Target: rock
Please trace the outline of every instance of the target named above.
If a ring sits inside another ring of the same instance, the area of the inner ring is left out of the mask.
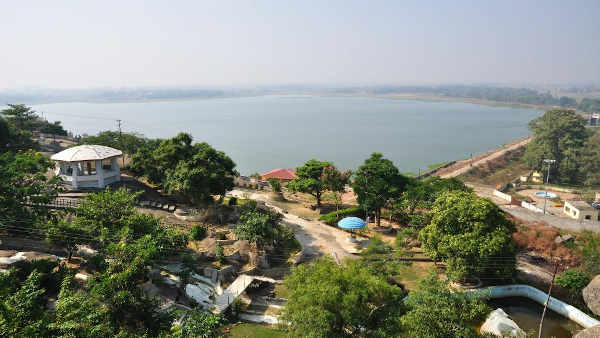
[[[169,209],[169,205],[168,204],[164,204],[162,207],[163,210],[168,211]]]
[[[172,205],[170,205],[168,211],[170,212],[174,212],[176,208],[176,206]]]
[[[582,294],[585,302],[589,309],[596,315],[600,315],[600,275],[597,275],[583,290]]]
[[[503,337],[514,337],[525,338],[526,336],[525,332],[521,329],[518,326],[502,309],[498,308],[490,313],[484,323],[480,328],[481,333],[487,333],[492,334],[496,336]]]
[[[90,275],[82,273],[77,273],[74,275],[74,279],[79,280],[84,282],[88,280],[90,276]]]
[[[78,256],[82,257],[87,258],[94,256],[98,253],[97,250],[95,250],[85,245],[78,245],[77,248],[75,255]]]
[[[567,234],[563,236],[557,236],[554,241],[557,244],[563,244],[568,242],[574,240],[574,236],[570,235],[571,234]]]
[[[216,283],[218,280],[218,270],[213,268],[209,268],[207,267],[206,269],[205,267],[203,272],[205,277],[207,277],[211,279],[213,283]]]
[[[186,291],[187,296],[193,299],[200,304],[204,306],[208,305],[210,301],[209,295],[207,295],[205,291],[200,287],[196,285],[192,284],[187,284],[185,288],[185,293]]]
[[[577,333],[573,338],[595,338],[600,337],[600,325],[596,325],[598,326],[591,327]]]
[[[235,270],[233,265],[229,265],[222,268],[222,269],[218,271],[218,281],[225,281],[233,277]]]

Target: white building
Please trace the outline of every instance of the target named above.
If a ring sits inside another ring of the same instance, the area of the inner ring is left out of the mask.
[[[584,201],[565,201],[564,206],[564,213],[570,217],[579,221],[585,221],[583,220],[592,221],[600,221],[599,210],[594,208]]]
[[[95,145],[82,145],[69,148],[54,155],[50,158],[57,162],[56,175],[60,176],[66,184],[71,185],[74,189],[81,188],[102,188],[111,183],[120,181],[120,170],[117,159],[123,155],[121,151],[110,147]]]

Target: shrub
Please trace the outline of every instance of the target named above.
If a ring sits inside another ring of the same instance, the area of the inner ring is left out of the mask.
[[[352,216],[357,217],[364,218],[365,212],[363,208],[359,206],[348,208],[328,213],[320,216],[320,220],[329,225],[336,226],[337,222],[343,218]]]
[[[225,259],[224,251],[222,246],[218,245],[215,248],[215,257],[219,263],[224,263]]]
[[[556,277],[556,284],[567,289],[572,292],[578,294],[587,286],[590,281],[590,277],[584,272],[579,270],[574,269],[570,269],[565,271]]]
[[[281,192],[281,184],[279,180],[272,178],[271,177],[268,181],[270,185],[274,192]]]
[[[396,237],[395,240],[395,246],[398,248],[408,248],[409,246],[409,242],[414,239],[417,239],[418,235],[418,232],[413,228],[404,228],[398,232]]]
[[[207,231],[206,227],[196,224],[191,227],[190,232],[190,237],[192,240],[199,241],[205,238],[206,236]]]
[[[195,310],[190,312],[182,326],[178,327],[173,334],[174,337],[216,337],[219,333],[219,328],[227,321],[220,315],[216,315],[204,310]]]

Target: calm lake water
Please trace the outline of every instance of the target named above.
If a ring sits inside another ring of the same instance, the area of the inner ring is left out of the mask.
[[[214,147],[227,153],[237,164],[242,175],[281,167],[296,167],[311,158],[333,161],[341,169],[355,169],[373,152],[380,152],[392,160],[402,172],[416,172],[434,163],[464,158],[472,154],[482,153],[518,138],[528,135],[527,123],[541,113],[532,109],[490,106],[455,102],[438,102],[355,97],[276,96],[252,97],[156,102],[114,103],[60,103],[37,105],[33,107],[51,121],[60,120],[66,128],[77,134],[93,134],[106,129],[117,129],[116,119],[122,119],[122,130],[142,133],[148,137],[171,137],[182,131],[191,133],[196,141],[206,141]]]

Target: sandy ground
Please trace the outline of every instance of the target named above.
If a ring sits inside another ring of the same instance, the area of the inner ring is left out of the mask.
[[[296,237],[303,249],[306,256],[319,256],[329,254],[340,259],[348,257],[356,257],[352,254],[357,252],[356,245],[347,241],[349,234],[318,221],[310,221],[289,213],[283,213],[282,210],[270,204],[267,193],[255,192],[249,193],[245,191],[235,189],[229,193],[233,196],[241,197],[246,194],[252,199],[265,202],[267,206],[273,207],[277,211],[282,212],[284,216],[283,221],[293,230]]]
[[[528,138],[514,142],[506,146],[492,151],[482,156],[475,158],[473,162],[473,166],[479,166],[483,164],[488,161],[495,159],[503,155],[508,151],[514,150],[519,148],[529,143],[532,138],[528,136]],[[458,176],[467,172],[471,168],[469,159],[464,161],[460,161],[451,167],[440,170],[437,175],[443,178],[449,178]]]

